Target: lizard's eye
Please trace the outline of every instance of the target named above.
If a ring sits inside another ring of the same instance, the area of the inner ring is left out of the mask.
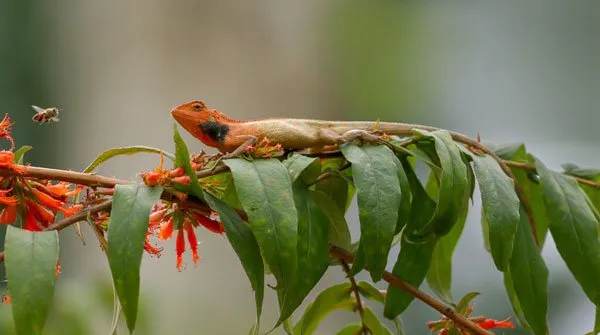
[[[196,103],[192,105],[192,109],[195,111],[200,111],[204,108],[203,107],[201,104],[197,103]]]

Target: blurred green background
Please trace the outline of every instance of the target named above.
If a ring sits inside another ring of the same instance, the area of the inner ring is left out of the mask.
[[[17,123],[13,130],[18,145],[31,144],[36,148],[27,156],[31,164],[77,170],[83,169],[99,152],[110,147],[140,144],[172,150],[170,107],[197,98],[236,118],[287,117],[334,119],[376,119],[429,124],[473,135],[480,132],[484,142],[526,142],[528,149],[556,170],[564,161],[600,168],[600,101],[600,45],[598,41],[600,3],[593,1],[551,1],[540,3],[453,1],[268,1],[72,1],[61,0],[50,2],[0,1],[0,113],[9,113]],[[250,286],[235,255],[224,238],[201,233],[199,250],[203,261],[178,273],[175,267],[174,244],[167,243],[161,259],[145,257],[142,269],[143,312],[136,334],[246,334],[254,319],[254,306]],[[56,306],[48,326],[48,334],[107,334],[111,307],[108,266],[90,232],[86,231],[87,245],[83,247],[70,229],[61,233],[62,274],[58,280]],[[502,283],[502,277],[483,248],[479,222],[479,201],[475,201],[467,226],[455,254],[454,287],[455,297],[474,290],[484,293],[477,299],[476,312],[500,319],[512,314]],[[549,240],[543,252],[550,269],[550,327],[553,334],[582,334],[592,329],[594,308],[586,301]],[[111,161],[98,171],[105,175],[135,179],[138,172],[152,169],[159,161],[152,155]],[[403,316],[407,334],[428,334],[425,323],[439,316],[416,301]],[[61,122],[42,127],[31,123],[32,105],[61,107]],[[357,316],[337,312],[324,322],[319,334],[331,334]],[[10,306],[0,306],[0,334],[11,334]],[[276,321],[276,298],[267,296],[264,326]],[[332,267],[319,287],[344,280],[340,269]],[[357,229],[356,207],[347,215],[355,234]],[[204,147],[186,134],[191,150],[198,151]]]

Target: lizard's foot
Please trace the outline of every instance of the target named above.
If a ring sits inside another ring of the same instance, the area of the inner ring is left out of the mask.
[[[256,136],[252,136],[248,135],[248,137],[244,143],[238,147],[233,151],[229,153],[221,155],[222,156],[218,157],[215,163],[211,169],[211,172],[215,172],[214,171],[224,159],[228,159],[240,157],[247,149],[252,147],[253,145],[257,143],[258,139]]]
[[[359,140],[368,143],[381,144],[388,145],[388,142],[381,137],[374,134],[368,131],[362,130],[351,130],[341,135],[340,140],[343,143],[354,142],[352,141]]]

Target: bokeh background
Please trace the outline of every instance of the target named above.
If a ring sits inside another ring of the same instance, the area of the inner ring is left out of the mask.
[[[31,144],[36,148],[27,155],[30,164],[79,170],[106,148],[139,144],[173,150],[171,106],[197,98],[235,118],[288,117],[335,119],[376,119],[429,124],[473,135],[479,132],[485,142],[526,142],[528,149],[556,170],[565,162],[600,168],[600,84],[599,3],[595,1],[500,2],[452,1],[360,1],[356,0],[256,1],[61,1],[0,1],[0,113],[9,113],[17,123],[13,131],[18,145]],[[201,233],[199,250],[203,259],[197,267],[189,265],[182,273],[175,269],[174,243],[167,243],[161,259],[145,257],[142,268],[142,313],[136,334],[246,334],[254,319],[253,296],[243,270],[225,238]],[[89,230],[85,247],[69,229],[61,233],[62,274],[58,282],[55,307],[46,333],[51,334],[107,334],[112,306],[108,265]],[[500,319],[512,314],[500,276],[484,249],[479,224],[480,202],[476,200],[454,258],[454,296],[473,290],[485,293],[477,299],[476,311]],[[573,280],[549,239],[543,252],[550,270],[550,326],[553,334],[583,334],[593,327],[593,309]],[[158,162],[156,155],[118,158],[99,169],[101,174],[135,180],[137,173],[154,168]],[[407,334],[427,334],[426,321],[438,318],[438,314],[416,301],[403,316]],[[41,127],[31,123],[31,104],[61,107],[61,122]],[[325,320],[319,334],[332,334],[357,316],[340,312]],[[262,322],[266,327],[276,319],[276,298],[269,294]],[[0,306],[0,334],[11,334],[9,306]],[[331,268],[319,288],[344,280],[339,268]],[[186,134],[190,148],[195,152],[205,148]],[[347,217],[356,233],[356,208]]]

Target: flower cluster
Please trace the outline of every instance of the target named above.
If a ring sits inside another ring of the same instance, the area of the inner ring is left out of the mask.
[[[245,148],[245,153],[253,157],[258,157],[269,158],[283,156],[285,152],[284,148],[281,144],[277,144],[273,145],[266,137],[262,141],[253,146],[249,146]]]
[[[449,335],[451,330],[453,330],[455,334],[470,335],[471,332],[462,328],[452,320],[442,315],[442,319],[426,323],[432,333],[437,332],[438,335]],[[470,318],[468,319],[484,329],[507,328],[511,329],[515,328],[514,324],[510,321],[510,317],[503,320],[497,320],[484,317],[483,316],[469,317],[474,309],[469,305],[463,315]]]
[[[153,236],[163,241],[171,238],[175,230],[177,230],[176,245],[176,256],[177,254],[176,267],[180,272],[183,268],[183,254],[186,249],[185,236],[186,234],[192,255],[193,262],[196,263],[200,260],[197,249],[198,242],[194,228],[201,226],[216,234],[222,234],[224,230],[215,213],[205,213],[199,209],[193,208],[184,208],[176,203],[170,203],[162,201],[157,204],[155,204],[151,212],[148,232],[145,245],[145,250],[151,254],[156,255],[160,255],[161,249],[154,246],[149,242],[149,238]]]
[[[15,222],[19,213],[24,219],[22,228],[33,231],[41,231],[53,223],[57,212],[62,212],[65,217],[70,216],[82,209],[81,205],[69,205],[66,199],[77,194],[84,188],[80,185],[74,186],[66,182],[51,183],[47,180],[41,180],[24,176],[27,167],[16,163],[17,158],[13,152],[14,144],[10,129],[12,125],[7,114],[0,123],[0,137],[8,140],[11,144],[10,150],[0,150],[0,168],[14,172],[0,177],[0,204],[2,208],[0,215],[0,223],[11,224]]]

